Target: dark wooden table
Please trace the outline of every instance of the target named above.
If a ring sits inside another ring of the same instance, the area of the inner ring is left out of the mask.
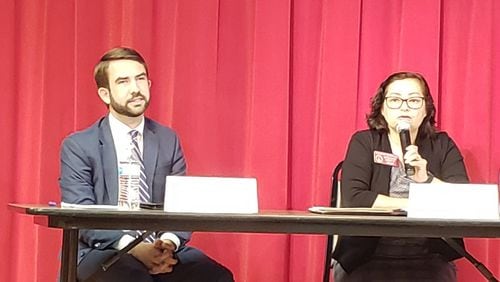
[[[63,239],[61,269],[61,281],[76,281],[78,234],[79,229],[133,229],[156,230],[199,231],[230,232],[262,233],[317,234],[330,234],[360,236],[422,237],[465,237],[496,238],[500,237],[500,220],[459,220],[425,219],[412,219],[401,216],[320,215],[302,211],[263,211],[256,214],[214,214],[170,213],[153,210],[125,211],[106,209],[87,209],[50,207],[41,205],[19,204],[9,204],[10,209],[23,214],[34,215],[35,223],[44,226],[63,229]]]

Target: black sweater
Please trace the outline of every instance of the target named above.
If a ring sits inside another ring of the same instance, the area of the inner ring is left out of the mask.
[[[351,139],[342,169],[342,180],[341,187],[342,207],[371,207],[378,194],[389,195],[389,189],[391,166],[378,164],[373,162],[374,151],[379,151],[391,153],[391,149],[387,133],[382,131],[370,130],[364,130],[355,133]],[[434,137],[416,141],[420,155],[428,161],[428,170],[436,177],[446,182],[455,183],[468,183],[468,178],[463,161],[463,158],[453,140],[445,132],[439,132]],[[377,246],[380,237],[357,237],[341,236],[337,244],[333,256],[348,273],[360,265],[369,261]],[[440,239],[428,239],[428,247],[431,252],[440,254],[449,261],[462,257]],[[464,241],[460,240],[462,246]]]

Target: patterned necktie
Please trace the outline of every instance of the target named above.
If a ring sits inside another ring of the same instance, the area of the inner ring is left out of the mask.
[[[140,166],[140,177],[139,190],[140,198],[141,202],[151,202],[151,197],[149,193],[149,189],[146,181],[146,177],[144,164],[140,148],[139,149],[138,138],[139,132],[136,130],[132,130],[128,133],[131,137],[132,145],[132,149],[131,156],[132,154],[132,159],[138,162]]]
[[[150,202],[151,198],[148,187],[146,179],[145,168],[138,140],[139,132],[136,130],[132,130],[128,133],[131,137],[132,145],[131,154],[132,159],[138,162],[140,166],[140,181],[139,186],[140,202]],[[155,238],[155,232],[145,238],[144,241],[150,242],[150,243],[154,242]],[[141,235],[143,231],[138,230],[137,233]]]

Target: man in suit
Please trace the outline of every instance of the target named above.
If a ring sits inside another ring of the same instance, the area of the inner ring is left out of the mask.
[[[118,171],[120,162],[130,157],[130,145],[135,142],[142,159],[145,177],[145,191],[152,202],[162,202],[164,198],[165,176],[170,175],[183,175],[186,171],[186,165],[178,137],[172,130],[144,117],[144,113],[149,104],[151,83],[148,77],[148,68],[142,56],[133,49],[120,47],[108,51],[101,59],[94,69],[94,74],[100,99],[108,106],[109,113],[87,129],[72,134],[63,141],[61,152],[61,174],[59,180],[63,202],[89,205],[98,204],[117,205],[119,189]],[[142,241],[105,272],[100,269],[101,263],[134,240],[134,231],[110,230],[81,230],[79,235],[78,276],[79,281],[161,281],[169,282],[186,281],[229,282],[234,281],[230,271],[198,250],[186,245],[190,238],[190,232],[157,232],[153,242]],[[130,133],[135,132],[134,138]]]

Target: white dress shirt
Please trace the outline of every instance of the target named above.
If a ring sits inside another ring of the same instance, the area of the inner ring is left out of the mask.
[[[139,125],[135,128],[130,128],[125,124],[120,121],[110,113],[108,116],[111,131],[117,157],[117,163],[120,163],[120,161],[127,161],[130,156],[132,147],[131,136],[129,133],[132,130],[137,130],[139,133],[137,139],[141,155],[142,153],[144,144],[143,140],[144,122],[144,116]],[[116,249],[121,250],[122,249],[135,239],[133,236],[126,234],[112,246]],[[180,240],[174,233],[166,232],[161,235],[160,239],[165,240],[169,240],[173,242],[176,246],[176,251],[180,245]]]

